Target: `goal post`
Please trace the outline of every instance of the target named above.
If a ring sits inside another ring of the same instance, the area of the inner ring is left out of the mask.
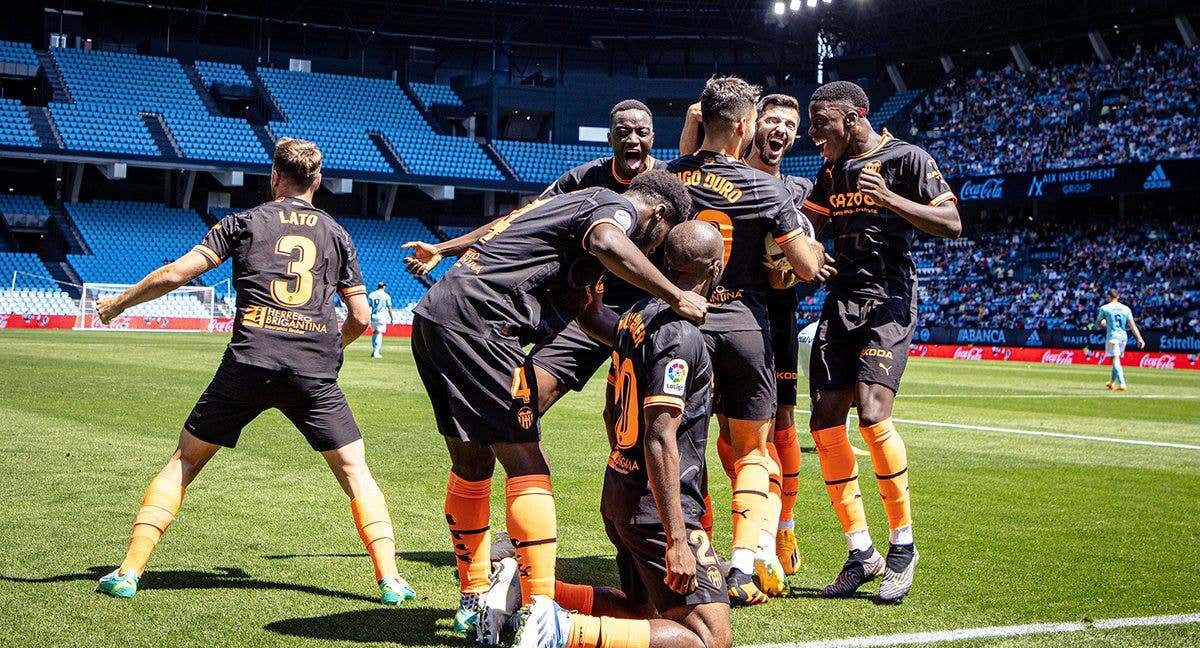
[[[163,296],[128,309],[107,325],[102,324],[96,312],[96,303],[100,298],[116,296],[133,285],[84,282],[74,330],[96,331],[100,330],[198,332],[211,332],[215,311],[215,289],[208,286],[189,286],[181,287]]]

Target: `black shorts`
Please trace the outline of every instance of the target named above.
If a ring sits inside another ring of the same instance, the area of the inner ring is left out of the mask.
[[[575,391],[581,390],[603,364],[611,359],[612,349],[594,340],[583,332],[576,321],[572,321],[568,326],[548,342],[534,346],[530,355],[532,363],[545,370],[555,377],[563,386]]]
[[[221,363],[211,382],[202,394],[184,424],[184,428],[195,437],[210,443],[231,448],[235,447],[244,427],[268,409],[278,408],[299,430],[313,449],[320,452],[334,450],[361,439],[361,433],[336,379],[300,376],[287,370],[270,369],[239,363],[226,357]]]
[[[622,589],[632,606],[636,607],[651,603],[659,614],[678,607],[714,603],[729,603],[725,582],[707,535],[695,520],[688,520],[685,525],[689,544],[697,563],[697,588],[689,594],[682,595],[668,588],[664,582],[666,574],[665,559],[667,536],[662,525],[631,525],[626,518],[620,521],[604,516],[605,531],[616,549],[616,558]]]
[[[810,391],[844,389],[858,382],[880,384],[896,392],[906,365],[910,342],[914,332],[917,312],[915,295],[886,298],[827,296],[822,310],[813,344],[810,372]]]
[[[712,361],[714,377],[713,412],[732,418],[747,420],[762,420],[774,418],[777,406],[775,370],[771,345],[770,332],[763,330],[716,332],[704,331],[705,342]]]
[[[416,366],[431,401],[438,430],[442,435],[480,444],[536,442],[540,440],[536,377],[518,340],[496,336],[485,338],[456,331],[417,315],[413,320],[411,344]]]
[[[796,321],[797,300],[793,291],[788,294],[769,296],[767,302],[775,367],[777,402],[779,406],[795,406],[797,402],[797,380],[799,347],[798,342],[798,329]]]

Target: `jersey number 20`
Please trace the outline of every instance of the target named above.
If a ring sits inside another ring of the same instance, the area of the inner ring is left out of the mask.
[[[291,279],[278,279],[271,282],[270,291],[272,298],[281,305],[290,306],[301,306],[307,304],[311,298],[314,284],[312,270],[317,258],[316,244],[310,239],[299,235],[286,235],[279,238],[275,247],[275,252],[290,258],[286,271]]]

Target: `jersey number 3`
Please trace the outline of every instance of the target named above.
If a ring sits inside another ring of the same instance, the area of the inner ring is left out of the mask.
[[[286,235],[279,238],[275,246],[275,253],[289,257],[286,271],[290,278],[273,280],[270,285],[270,292],[273,299],[281,305],[294,307],[307,304],[311,300],[314,284],[312,269],[317,259],[316,244],[309,238],[298,235]]]

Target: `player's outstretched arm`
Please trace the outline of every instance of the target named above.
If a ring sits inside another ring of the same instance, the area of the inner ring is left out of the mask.
[[[703,139],[701,131],[702,126],[700,102],[697,102],[689,106],[682,129],[679,142],[679,152],[681,156],[694,153],[699,149]]]
[[[860,174],[858,186],[861,191],[874,199],[877,203],[908,221],[919,230],[934,236],[955,239],[961,235],[962,229],[960,216],[954,201],[945,202],[935,206],[923,205],[903,197],[891,191],[882,177],[878,172],[864,169]]]
[[[365,294],[359,293],[343,299],[347,305],[348,315],[341,329],[341,348],[345,348],[355,340],[361,336],[368,326],[370,313],[370,308]]]
[[[410,273],[416,276],[422,276],[428,274],[444,258],[448,256],[459,256],[473,245],[495,225],[501,219],[498,218],[468,233],[437,244],[428,243],[423,241],[411,241],[403,244],[401,248],[414,250],[413,254],[404,259],[405,264]]]
[[[98,299],[96,309],[102,323],[107,324],[127,309],[142,303],[156,299],[188,283],[214,266],[210,258],[193,249],[182,257],[151,272],[135,285],[116,296]]]
[[[679,407],[660,405],[648,405],[644,412],[648,427],[644,441],[647,476],[652,494],[667,536],[665,563],[667,574],[663,582],[676,593],[686,594],[696,589],[696,560],[689,547],[681,503],[680,482],[680,460],[676,437],[683,413]]]
[[[676,313],[695,323],[702,323],[707,309],[707,300],[692,291],[682,291],[668,280],[627,236],[616,226],[607,222],[601,222],[590,230],[585,246],[608,270],[622,279],[646,292],[667,302]]]

